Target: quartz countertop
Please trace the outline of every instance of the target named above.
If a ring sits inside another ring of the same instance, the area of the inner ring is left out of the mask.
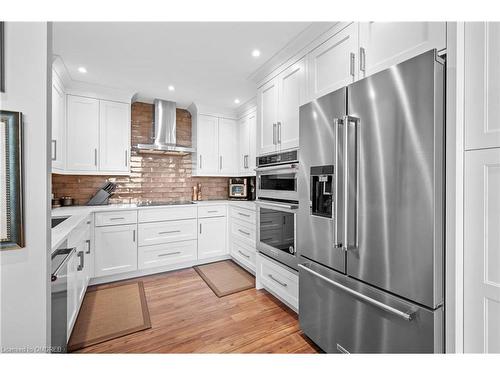
[[[95,212],[104,211],[144,210],[165,208],[172,207],[195,206],[188,203],[189,204],[173,205],[147,206],[139,206],[136,204],[113,204],[98,206],[72,206],[56,208],[52,210],[52,217],[69,217],[67,219],[52,229],[52,234],[51,249],[53,253],[67,238],[70,233],[82,222],[89,219],[89,215]],[[194,201],[195,205],[201,206],[206,205],[227,204],[252,210],[255,210],[255,201],[235,200],[207,200],[203,201]]]

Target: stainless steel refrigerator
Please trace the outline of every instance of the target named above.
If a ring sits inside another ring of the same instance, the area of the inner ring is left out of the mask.
[[[413,353],[444,352],[444,193],[444,65],[434,49],[425,53],[324,96],[300,107],[300,139],[299,210],[297,221],[297,246],[300,257],[299,274],[299,317],[302,331],[326,352],[377,353]]]

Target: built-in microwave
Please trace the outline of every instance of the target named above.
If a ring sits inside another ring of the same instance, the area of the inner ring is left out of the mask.
[[[257,180],[257,199],[269,199],[283,201],[291,201],[298,202],[298,198],[297,181],[299,164],[297,158],[297,150],[282,153],[259,157],[256,162],[258,166],[256,170]]]

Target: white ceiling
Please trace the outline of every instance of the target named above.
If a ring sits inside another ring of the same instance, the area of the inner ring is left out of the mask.
[[[56,22],[54,26],[54,53],[62,57],[72,79],[135,92],[139,98],[146,99],[160,98],[176,101],[181,108],[193,102],[223,108],[237,108],[234,99],[238,98],[243,103],[255,96],[256,85],[248,79],[249,75],[284,47],[310,24],[305,22],[238,22],[163,22],[159,23],[137,22],[92,22],[88,23]],[[251,56],[252,49],[260,49],[261,55],[258,59]],[[86,75],[78,72],[80,65],[87,69]],[[175,85],[175,92],[168,91],[168,85]]]

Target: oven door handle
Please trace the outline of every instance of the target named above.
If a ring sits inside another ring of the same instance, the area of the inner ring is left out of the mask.
[[[273,166],[263,167],[259,167],[255,168],[256,173],[257,172],[264,172],[278,170],[282,170],[288,172],[290,169],[297,170],[299,169],[299,165],[296,163],[291,163],[289,164],[282,164]]]
[[[299,206],[296,204],[277,203],[273,202],[261,201],[257,200],[255,203],[260,206],[269,206],[274,207],[287,209],[291,210],[295,210],[298,209]]]

